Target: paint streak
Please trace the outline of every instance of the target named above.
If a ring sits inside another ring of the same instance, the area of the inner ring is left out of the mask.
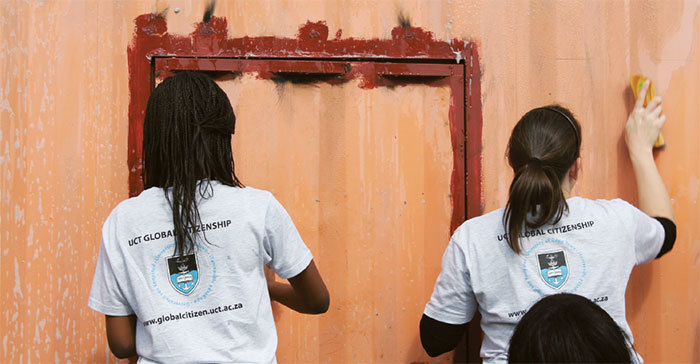
[[[465,59],[467,65],[466,69],[468,73],[465,77],[466,101],[465,109],[466,115],[466,146],[467,150],[466,155],[466,183],[469,188],[467,196],[467,204],[466,208],[468,217],[480,216],[485,210],[483,195],[481,191],[482,177],[481,173],[482,169],[482,128],[483,122],[481,96],[481,71],[477,48],[472,44],[469,45],[468,59]],[[478,186],[478,193],[472,193],[471,186]]]
[[[410,25],[406,22],[392,29],[391,39],[342,39],[342,30],[337,31],[334,39],[329,39],[329,29],[325,21],[308,22],[300,27],[296,38],[258,37],[228,38],[228,24],[225,18],[213,16],[208,23],[197,23],[193,32],[186,37],[168,34],[166,19],[156,14],[146,14],[136,17],[134,39],[128,50],[131,98],[129,109],[130,126],[128,159],[130,195],[134,196],[143,189],[141,177],[142,126],[146,102],[154,84],[151,75],[162,78],[179,69],[195,69],[210,72],[220,72],[233,77],[245,73],[254,73],[261,79],[267,79],[277,83],[319,83],[340,84],[352,79],[360,79],[359,87],[367,89],[418,84],[435,87],[450,86],[452,96],[449,110],[454,154],[451,194],[453,201],[453,215],[451,225],[453,230],[468,217],[481,214],[481,126],[480,77],[478,57],[475,45],[469,41],[454,39],[449,42],[435,40],[431,32]],[[442,65],[428,64],[424,62],[447,63],[464,60],[458,71],[438,72]],[[297,60],[292,66],[276,59]],[[407,63],[375,63],[384,59],[388,62],[399,60]],[[468,142],[465,154],[465,135]],[[239,60],[236,65],[230,59]],[[342,63],[328,60],[347,61]]]

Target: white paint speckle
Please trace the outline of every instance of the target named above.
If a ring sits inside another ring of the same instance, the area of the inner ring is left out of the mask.
[[[20,298],[23,298],[23,294],[22,294],[20,278],[19,273],[19,266],[17,258],[15,256],[14,261],[14,265],[15,281],[15,285],[13,289],[13,294],[14,292],[15,296],[19,295]]]
[[[8,99],[10,88],[9,82],[10,78],[9,77],[6,79],[6,83],[4,89],[0,90],[0,95],[2,95],[2,99],[0,99],[0,112],[7,111],[10,115],[10,117],[14,117],[15,115],[9,102],[9,97]]]
[[[22,208],[21,209],[19,205],[15,205],[14,218],[14,223],[17,224],[23,221],[23,217],[24,212]]]
[[[39,328],[38,326],[35,326],[35,335],[33,341],[33,343],[37,344],[41,344],[41,340]]]
[[[44,83],[44,94],[41,100],[40,105],[40,112],[42,112],[42,113],[46,111],[46,104],[50,102],[49,100],[48,89],[48,88],[45,82]]]

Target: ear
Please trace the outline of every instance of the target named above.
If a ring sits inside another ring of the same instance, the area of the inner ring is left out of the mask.
[[[575,162],[570,168],[568,172],[568,175],[572,183],[571,184],[571,188],[578,178],[580,172],[582,168],[582,162],[581,157],[578,157]]]

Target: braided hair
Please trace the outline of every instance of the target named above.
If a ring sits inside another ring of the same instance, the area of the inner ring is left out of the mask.
[[[175,255],[184,254],[192,250],[198,234],[193,227],[201,223],[196,194],[205,199],[213,194],[212,180],[228,186],[244,187],[235,174],[235,167],[231,147],[231,136],[235,130],[235,116],[227,95],[214,81],[204,74],[188,71],[178,73],[159,84],[149,98],[145,114],[143,137],[143,176],[145,188],[157,187],[162,188],[172,211],[175,243]]]

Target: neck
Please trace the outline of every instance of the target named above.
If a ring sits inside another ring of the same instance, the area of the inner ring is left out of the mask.
[[[571,191],[569,190],[562,189],[564,190],[562,191],[565,198],[566,199],[570,198],[571,196]]]
[[[561,187],[563,194],[566,200],[572,196],[572,191],[571,191],[576,180],[572,181],[570,177],[570,176],[567,175],[562,182]]]

